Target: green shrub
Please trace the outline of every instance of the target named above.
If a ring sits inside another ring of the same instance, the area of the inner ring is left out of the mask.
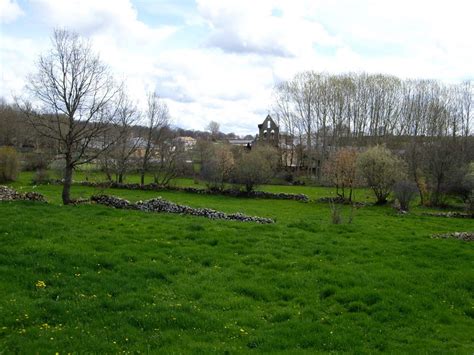
[[[402,161],[386,148],[382,146],[375,146],[360,154],[357,161],[357,165],[359,172],[366,181],[368,185],[373,191],[377,199],[376,204],[385,204],[394,184],[399,181],[405,178],[406,174],[406,168]]]
[[[37,169],[34,175],[32,180],[33,184],[42,184],[47,183],[50,181],[50,177],[49,172],[45,169]]]
[[[58,179],[62,179],[64,178],[65,164],[65,160],[63,159],[58,159],[54,160],[50,163],[49,168],[53,173],[53,176]]]
[[[398,181],[393,187],[394,194],[400,205],[400,210],[404,211],[408,211],[410,203],[415,197],[418,192],[418,189],[415,183],[408,181]]]
[[[341,210],[342,212],[342,207],[339,205],[333,202],[330,202],[331,216],[331,220],[332,224],[341,224],[342,222],[342,215]]]
[[[466,195],[466,200],[465,198],[467,210],[468,209],[471,213],[474,213],[474,162],[470,162],[468,170],[464,178],[463,184],[464,188],[469,192]]]
[[[222,190],[226,182],[227,182],[234,167],[234,159],[229,145],[213,145],[208,148],[202,162],[201,171],[201,177],[206,183],[207,188],[210,190]]]
[[[15,149],[11,147],[4,147],[0,149],[0,182],[4,182],[15,181],[18,175],[19,171],[20,164],[19,162],[18,155]]]
[[[258,186],[269,182],[274,175],[278,162],[278,152],[272,147],[264,145],[252,147],[252,151],[244,152],[238,160],[233,171],[233,182],[243,187],[247,192],[251,192]]]
[[[49,155],[44,153],[28,152],[30,153],[24,153],[21,155],[22,167],[22,171],[36,171],[39,169],[47,169],[49,163],[51,159]]]

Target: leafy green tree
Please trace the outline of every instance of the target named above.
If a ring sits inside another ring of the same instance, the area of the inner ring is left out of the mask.
[[[241,155],[240,159],[236,162],[233,175],[233,181],[238,184],[244,187],[247,192],[251,192],[259,185],[267,183],[274,176],[278,162],[278,154],[277,150],[271,147],[263,145],[264,146],[257,146]]]
[[[402,160],[395,156],[391,151],[384,147],[379,145],[370,148],[359,155],[357,162],[358,169],[361,175],[366,181],[368,185],[373,191],[377,199],[376,204],[385,204],[394,184],[398,181],[402,180],[406,175],[406,168]]]

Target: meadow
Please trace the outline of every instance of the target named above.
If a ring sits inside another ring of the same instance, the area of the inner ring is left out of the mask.
[[[423,216],[424,208],[416,207],[408,214],[402,215],[389,206],[366,206],[354,210],[352,223],[348,223],[349,207],[343,208],[343,224],[331,224],[329,204],[200,195],[173,191],[102,190],[74,185],[72,197],[87,197],[96,193],[112,194],[134,201],[161,196],[176,203],[273,218],[277,223],[270,225],[212,220],[196,217],[113,209],[96,205],[62,206],[60,200],[61,186],[50,185],[32,186],[29,173],[11,186],[21,191],[36,191],[45,195],[50,203],[18,202],[0,202],[0,353],[130,352],[207,353],[273,352],[288,353],[347,352],[474,353],[474,244],[464,241],[429,238],[434,233],[474,230],[473,220]],[[334,195],[333,189],[302,186],[264,186],[264,190],[307,194],[312,199]],[[368,190],[356,191],[356,200],[373,201]],[[193,184],[192,180],[181,180],[178,184]]]

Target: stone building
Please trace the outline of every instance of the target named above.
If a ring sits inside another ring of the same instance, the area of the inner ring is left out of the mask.
[[[279,136],[280,134],[278,125],[273,120],[269,114],[262,123],[258,125],[259,132],[257,138],[257,142],[264,142],[272,145],[278,148],[279,144]]]
[[[275,122],[268,114],[264,121],[260,124],[258,124],[258,128],[259,132],[254,139],[229,139],[228,142],[232,145],[237,146],[241,146],[249,149],[256,144],[266,143],[271,145],[275,147],[279,147],[281,141],[286,141],[286,139],[283,139],[287,136],[280,137],[280,133],[278,125]]]

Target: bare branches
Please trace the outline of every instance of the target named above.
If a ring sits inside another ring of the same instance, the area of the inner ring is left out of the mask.
[[[285,140],[285,155],[290,157],[290,164],[294,165],[293,153],[298,152],[297,167],[307,167],[309,176],[318,171],[315,162],[325,160],[331,152],[343,146],[361,146],[386,142],[393,136],[402,137],[432,137],[466,137],[471,134],[473,127],[474,87],[470,81],[455,85],[446,85],[434,80],[401,80],[393,76],[377,74],[355,74],[351,73],[334,75],[324,73],[305,72],[297,74],[294,78],[275,87],[273,108],[282,125],[282,129],[291,138]]]
[[[143,152],[141,168],[141,183],[144,184],[144,180],[145,174],[149,169],[150,160],[157,151],[155,148],[156,143],[160,140],[162,131],[167,128],[170,122],[169,110],[166,104],[159,97],[157,93],[153,92],[148,94],[147,101],[147,108],[145,113],[145,117],[147,124],[146,133],[143,142],[144,147]]]
[[[314,141],[318,141],[315,146],[325,151],[327,138],[331,138],[331,145],[336,146],[341,138],[360,137],[381,137],[394,135],[467,136],[472,130],[474,99],[474,87],[470,81],[457,85],[446,85],[433,80],[401,80],[390,75],[348,74],[331,75],[311,72],[297,74],[292,80],[279,84],[275,89],[275,109],[283,124],[285,130],[295,131],[294,127],[300,127],[304,132],[307,147],[311,147]]]
[[[46,54],[40,56],[37,65],[37,71],[29,77],[28,91],[39,105],[34,108],[30,105],[22,105],[29,118],[34,116],[35,126],[41,134],[60,141],[61,153],[70,158],[69,164],[73,167],[91,160],[85,156],[91,148],[98,149],[98,145],[94,143],[112,123],[114,116],[109,107],[110,103],[117,94],[120,88],[115,83],[107,66],[102,63],[97,55],[93,53],[89,41],[82,39],[75,33],[64,30],[55,30],[52,39],[52,49]],[[76,152],[70,152],[74,146]]]
[[[98,55],[93,52],[90,42],[69,31],[58,29],[54,31],[51,41],[53,45],[48,53],[41,55],[37,63],[36,72],[29,77],[28,91],[37,105],[35,107],[24,100],[18,100],[19,106],[30,120],[37,131],[42,135],[58,141],[59,152],[63,155],[66,166],[65,179],[63,194],[63,203],[70,203],[69,190],[72,177],[72,172],[76,166],[92,161],[103,151],[109,148],[115,142],[100,142],[105,132],[114,127],[115,109],[111,104],[122,88],[116,85],[107,66],[101,62]]]

